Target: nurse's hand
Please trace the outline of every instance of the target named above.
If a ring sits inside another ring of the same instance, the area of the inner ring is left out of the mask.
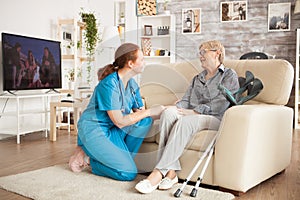
[[[161,114],[166,108],[167,107],[160,105],[156,105],[158,106],[154,106],[150,108],[149,107],[150,112],[150,116],[154,119],[159,119],[159,118]]]

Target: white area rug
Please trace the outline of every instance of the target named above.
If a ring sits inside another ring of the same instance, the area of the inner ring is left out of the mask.
[[[117,181],[107,178],[94,175],[87,171],[76,173],[71,172],[66,165],[59,165],[23,173],[4,177],[0,177],[0,187],[7,190],[33,199],[46,200],[67,200],[86,199],[91,200],[95,199],[112,200],[161,200],[176,199],[173,194],[182,184],[177,184],[173,189],[166,191],[155,190],[153,193],[144,195],[137,192],[134,188],[135,184],[146,176],[138,175],[134,181],[128,182]],[[227,200],[234,199],[234,195],[218,191],[201,188],[200,187],[196,198],[190,197],[189,194],[193,187],[189,185],[187,185],[178,199],[223,200]]]

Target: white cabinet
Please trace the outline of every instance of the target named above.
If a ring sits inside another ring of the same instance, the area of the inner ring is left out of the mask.
[[[300,31],[299,27],[296,31],[296,61],[295,78],[295,107],[294,114],[295,112],[294,121],[294,125],[295,129],[298,129],[299,127],[299,106],[300,102],[299,97],[299,84],[300,80],[299,65],[300,59],[299,61],[300,53]]]
[[[153,16],[138,16],[138,43],[143,51],[146,64],[157,63],[171,63],[175,62],[175,15],[155,15]]]
[[[17,135],[17,143],[20,144],[20,135],[32,132],[39,131],[45,131],[47,136],[47,131],[49,127],[49,114],[50,110],[49,105],[51,98],[58,98],[61,94],[56,93],[48,94],[22,94],[12,95],[10,94],[0,95],[0,105],[3,105],[2,109],[0,113],[1,126],[0,134]],[[28,101],[35,105],[30,107]],[[12,122],[5,126],[6,121]],[[8,106],[11,104],[13,106]]]

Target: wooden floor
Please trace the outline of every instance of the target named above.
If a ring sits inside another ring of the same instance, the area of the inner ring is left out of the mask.
[[[54,165],[59,164],[67,163],[69,158],[73,151],[76,145],[76,136],[70,135],[64,130],[60,130],[58,133],[58,138],[57,142],[50,142],[49,139],[45,138],[43,133],[35,133],[26,135],[21,137],[21,144],[16,144],[16,138],[5,139],[0,141],[0,177],[13,174],[29,171]],[[275,176],[253,188],[246,193],[235,199],[242,200],[296,200],[300,200],[300,130],[294,133],[293,138],[292,161],[289,167],[282,173]],[[21,200],[28,199],[19,195],[0,189],[0,200]]]

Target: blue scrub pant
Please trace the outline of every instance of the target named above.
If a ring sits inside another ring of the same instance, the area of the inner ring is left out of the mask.
[[[93,173],[97,175],[102,176],[109,177],[118,180],[125,181],[129,181],[134,180],[136,176],[138,171],[135,163],[134,158],[140,147],[145,137],[150,129],[152,125],[153,118],[147,117],[134,124],[130,126],[125,127],[121,129],[114,127],[110,129],[106,132],[104,132],[98,127],[92,130],[92,128],[85,126],[88,130],[81,131],[79,127],[78,136],[78,145],[82,147],[83,151],[89,156],[90,160],[90,165]],[[85,134],[80,134],[82,132]]]

